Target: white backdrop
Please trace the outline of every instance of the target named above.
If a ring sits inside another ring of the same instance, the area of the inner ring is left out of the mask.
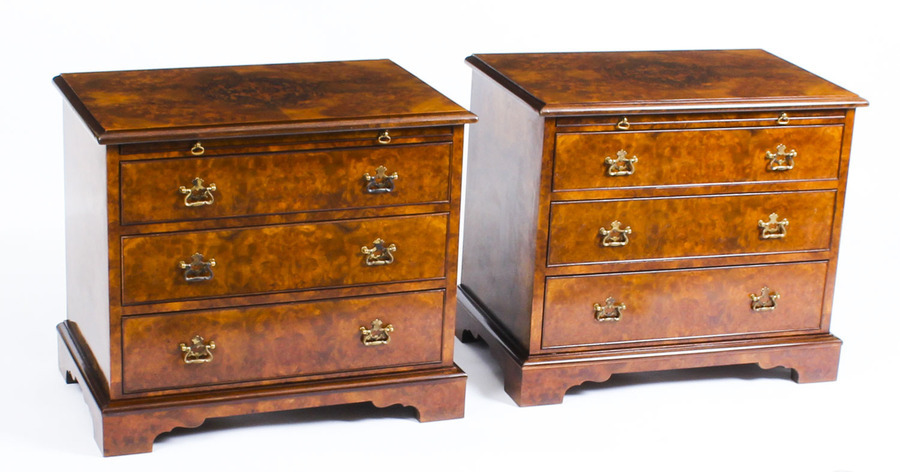
[[[898,286],[897,157],[893,117],[900,108],[895,84],[900,46],[896,18],[880,1],[670,1],[616,2],[584,1],[327,2],[137,1],[3,1],[0,5],[0,239],[0,466],[4,471],[67,466],[76,470],[177,470],[188,467],[220,471],[272,466],[291,470],[378,469],[405,470],[482,468],[644,470],[747,470],[836,471],[899,470],[896,447],[900,420],[896,375],[900,359],[892,344],[900,328],[895,292]],[[88,410],[77,386],[65,385],[57,371],[54,325],[65,318],[61,97],[50,79],[62,72],[390,58],[463,106],[468,106],[470,72],[462,60],[471,53],[606,50],[763,48],[867,98],[873,105],[857,113],[832,329],[844,342],[838,382],[796,385],[785,370],[762,371],[752,366],[625,376],[570,392],[562,405],[519,409],[503,391],[499,371],[482,345],[457,345],[456,362],[469,373],[466,418],[419,425],[410,409],[351,406],[208,421],[202,428],[159,437],[151,454],[102,459],[94,442]]]

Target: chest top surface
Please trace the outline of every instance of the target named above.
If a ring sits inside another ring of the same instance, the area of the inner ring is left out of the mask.
[[[717,108],[741,109],[774,107],[843,108],[868,105],[861,97],[762,50],[709,50],[705,51],[607,52],[507,54],[476,54],[466,59],[469,63],[514,93],[543,115],[554,116],[627,111],[684,111]]]
[[[476,121],[474,116],[390,60],[310,63],[61,74],[53,80],[101,143],[142,142],[178,138],[248,135],[261,135],[368,128],[421,126],[432,124],[459,124]]]

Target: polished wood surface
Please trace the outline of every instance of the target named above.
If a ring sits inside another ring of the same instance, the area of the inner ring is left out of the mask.
[[[753,182],[838,179],[842,126],[784,127],[769,126],[765,128],[753,127],[723,130],[715,129],[675,132],[558,133],[553,185],[555,190],[567,190],[742,182]],[[786,152],[796,152],[791,170],[771,171],[766,153],[777,154],[779,145],[786,145]],[[606,157],[616,162],[619,151],[625,151],[625,159],[637,158],[631,175],[610,175]]]
[[[615,113],[626,109],[651,111],[723,108],[740,109],[770,107],[809,107],[832,108],[865,106],[865,99],[764,51],[747,49],[743,50],[668,51],[508,54],[477,54],[466,59],[472,66],[490,76],[544,116],[561,116],[577,114]]]
[[[472,334],[485,340],[502,367],[506,389],[520,405],[559,403],[567,388],[585,381],[604,381],[615,373],[738,363],[791,366],[798,381],[834,380],[842,343],[829,332],[854,109],[867,103],[860,97],[761,50],[477,55],[467,59],[474,68],[472,107],[482,116],[470,134],[468,191],[480,197],[468,203],[480,216],[473,230],[466,228],[457,335],[466,340]],[[785,296],[775,313],[751,311],[749,293],[760,294],[764,286]],[[796,150],[792,169],[770,170],[766,152],[775,153]],[[494,247],[524,249],[529,255],[503,265]],[[763,230],[783,231],[767,224],[774,213],[777,222],[787,221],[782,238],[764,238]],[[619,321],[596,321],[595,315],[612,316],[616,302],[627,306]],[[530,170],[526,179],[506,178],[514,167]],[[615,164],[620,150],[624,152],[611,176],[607,156]]]
[[[122,162],[121,167],[122,222],[126,224],[277,214],[309,211],[381,207],[412,204],[449,202],[450,143],[415,146],[389,146],[342,149],[316,152],[238,155],[176,159],[160,159]],[[208,205],[187,206],[181,188],[191,189],[193,178],[202,178],[206,186],[216,184],[209,197],[199,192],[196,200],[213,202]],[[385,166],[387,175],[398,173],[390,192],[368,193],[366,175],[376,178],[379,166]]]
[[[434,124],[460,124],[474,121],[474,116],[389,60],[359,61],[217,67],[61,74],[54,80],[102,144],[169,140],[178,137],[243,136],[283,134],[307,131],[420,126]]]
[[[552,277],[547,279],[542,343],[545,348],[562,348],[610,343],[645,342],[743,334],[753,334],[765,336],[783,335],[791,331],[816,331],[820,327],[826,264],[822,262],[626,273],[571,277]],[[607,296],[626,306],[617,321],[596,321],[594,303],[604,306]],[[772,311],[753,311],[749,294],[759,294],[763,286],[780,295]]]
[[[60,368],[66,379],[80,382],[94,419],[95,436],[106,456],[149,451],[155,436],[174,427],[197,427],[205,418],[333,404],[370,401],[378,405],[408,404],[417,408],[421,421],[461,417],[465,393],[465,376],[453,363],[461,186],[463,125],[476,118],[387,60],[369,62],[63,75],[55,80],[70,103],[66,135],[69,321],[60,324]],[[214,362],[186,365],[180,343],[190,346],[196,334],[216,343]],[[376,318],[394,327],[389,345],[363,346],[360,327],[371,328]],[[365,175],[377,174],[398,175],[390,191],[368,193]],[[203,179],[189,195],[194,178]],[[196,95],[208,87],[211,97]]]
[[[122,241],[123,304],[134,304],[160,301],[285,291],[321,287],[411,281],[444,277],[448,219],[446,213],[433,215],[368,219],[293,225],[269,226],[231,230],[167,233],[158,235],[125,237]],[[190,263],[194,253],[205,255],[204,261],[215,260],[211,280],[187,281],[186,271],[179,266],[180,262]],[[385,241],[384,246],[395,245],[392,264],[367,265],[367,255],[362,252],[362,247],[375,248],[374,241],[379,238]]]
[[[214,385],[261,380],[297,378],[317,374],[357,371],[441,362],[441,335],[444,291],[414,293],[254,307],[127,318],[123,323],[124,363],[124,389],[128,392]],[[179,347],[182,342],[190,347],[192,337],[197,334],[215,345],[210,363],[187,364]],[[367,346],[361,341],[360,326],[370,329],[375,318],[393,327],[388,344]]]
[[[836,191],[788,192],[768,194],[751,194],[593,201],[576,203],[556,203],[551,206],[549,265],[695,257],[811,251],[827,251],[830,247]],[[611,230],[613,221],[619,221],[622,229],[629,228],[628,241],[625,246],[604,246],[601,229]],[[784,227],[784,237],[764,239],[758,222],[768,223],[771,214],[777,214],[777,221],[789,221]]]

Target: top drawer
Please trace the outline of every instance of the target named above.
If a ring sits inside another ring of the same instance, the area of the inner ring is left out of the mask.
[[[838,175],[843,129],[842,125],[680,129],[660,129],[614,132],[562,132],[557,134],[553,182],[553,190],[578,190],[742,182],[759,182],[838,179]]]
[[[121,197],[121,220],[123,224],[133,224],[341,209],[351,209],[449,201],[450,162],[451,144],[444,142],[425,144],[321,150],[312,151],[124,161],[120,163]]]

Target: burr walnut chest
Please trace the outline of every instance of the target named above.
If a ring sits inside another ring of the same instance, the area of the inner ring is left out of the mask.
[[[472,333],[485,340],[503,367],[506,391],[521,405],[560,403],[567,388],[589,381],[603,381],[615,373],[733,364],[791,367],[796,382],[830,381],[836,377],[841,341],[829,332],[842,212],[855,107],[868,105],[862,98],[761,50],[475,55],[467,59],[474,70],[471,108],[481,119],[470,129],[458,327],[460,339]]]
[[[58,326],[61,370],[68,380],[80,383],[94,419],[95,436],[106,456],[150,451],[154,437],[175,427],[195,427],[210,417],[370,401],[379,406],[402,404],[415,407],[421,421],[462,417],[466,376],[453,362],[463,125],[476,118],[389,60],[367,61],[66,74],[54,79],[67,101],[64,112],[68,319]]]

